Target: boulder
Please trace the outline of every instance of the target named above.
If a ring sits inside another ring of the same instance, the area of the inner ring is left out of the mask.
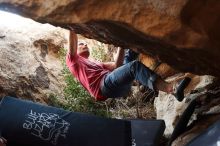
[[[24,23],[17,22],[17,24],[12,26],[7,24],[1,23],[0,32],[0,36],[5,36],[0,39],[0,94],[1,97],[8,95],[34,100],[34,101],[47,102],[47,97],[52,94],[54,94],[62,96],[62,90],[64,86],[64,79],[61,73],[63,67],[58,57],[59,50],[66,47],[67,42],[66,31],[60,28],[57,28],[47,24],[40,24],[28,19],[21,19]]]
[[[201,1],[187,0],[147,0],[143,1],[135,0],[130,1],[106,0],[73,0],[52,1],[38,0],[0,0],[0,9],[7,11],[13,12],[32,19],[42,23],[47,23],[69,29],[74,29],[75,32],[83,35],[89,38],[93,38],[102,42],[129,48],[137,48],[139,52],[155,56],[157,55],[161,60],[181,72],[190,72],[201,75],[210,74],[208,75],[220,76],[220,68],[216,62],[220,62],[220,42],[220,12],[220,1],[216,0],[205,0]]]

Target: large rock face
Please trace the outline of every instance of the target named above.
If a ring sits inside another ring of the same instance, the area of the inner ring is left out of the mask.
[[[135,0],[120,1],[116,0],[83,0],[57,0],[53,1],[37,0],[0,0],[0,9],[14,12],[33,19],[40,22],[46,22],[67,28],[70,26],[78,33],[82,34],[87,37],[96,39],[100,41],[125,47],[136,48],[141,52],[155,56],[157,54],[162,61],[167,63],[176,69],[185,72],[192,72],[196,74],[208,74],[218,76],[220,76],[220,70],[219,66],[216,62],[220,62],[220,0],[204,0],[200,1],[188,0],[147,0],[143,1]]]
[[[43,25],[30,20],[22,19],[19,21],[26,22],[21,24],[17,20],[16,25],[7,23],[1,22],[0,33],[0,97],[7,95],[15,96],[29,99],[42,102],[47,102],[47,97],[51,94],[62,95],[62,89],[64,86],[64,80],[61,72],[63,68],[59,59],[58,58],[58,52],[60,48],[64,48],[67,42],[65,33],[64,29],[52,27],[51,25]]]

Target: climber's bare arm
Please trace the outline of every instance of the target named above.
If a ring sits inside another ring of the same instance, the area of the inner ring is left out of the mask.
[[[74,55],[76,52],[77,54],[77,47],[78,39],[76,34],[72,31],[70,31],[69,34],[69,44],[68,53],[71,53],[69,54]]]
[[[124,54],[124,49],[123,49],[119,47],[118,48],[116,56],[115,62],[107,62],[103,63],[104,67],[109,70],[113,70],[121,66],[122,64],[123,66]]]

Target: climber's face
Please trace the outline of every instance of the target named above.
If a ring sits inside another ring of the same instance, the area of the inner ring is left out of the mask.
[[[79,42],[78,45],[78,54],[83,57],[88,58],[90,54],[89,49],[86,43],[84,42]]]

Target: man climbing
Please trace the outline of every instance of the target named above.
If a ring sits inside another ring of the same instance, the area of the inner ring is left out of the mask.
[[[191,79],[186,77],[178,83],[176,82],[169,83],[165,81],[159,76],[144,65],[138,61],[132,61],[123,65],[124,49],[118,48],[116,56],[116,62],[104,62],[102,63],[88,59],[90,54],[87,44],[80,42],[78,44],[78,39],[76,34],[72,31],[70,31],[69,38],[69,47],[66,59],[66,63],[70,71],[73,75],[91,95],[95,97],[95,99],[100,101],[109,98],[114,98],[126,96],[129,92],[131,88],[132,82],[135,80],[139,81],[141,84],[153,90],[160,90],[174,95],[178,101],[182,101],[184,97],[184,90],[189,83]]]

